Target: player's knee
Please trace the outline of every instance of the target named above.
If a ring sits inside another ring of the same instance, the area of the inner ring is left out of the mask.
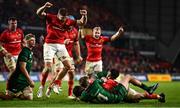
[[[25,99],[29,100],[33,100],[33,94],[32,94],[26,97],[28,98]]]
[[[69,64],[68,64],[64,66],[68,71],[74,71],[75,67],[73,65]]]
[[[126,77],[124,78],[130,79],[132,76],[130,74],[128,74],[124,76]]]
[[[33,92],[32,88],[28,87],[26,87],[23,91],[23,97],[27,100],[33,100]]]
[[[24,95],[24,99],[27,100],[33,100],[33,93],[29,93],[29,94]]]
[[[52,70],[52,63],[49,62],[45,63],[45,64],[43,72],[51,72]]]
[[[74,69],[70,69],[69,71],[68,69],[69,78],[71,81],[74,77]]]

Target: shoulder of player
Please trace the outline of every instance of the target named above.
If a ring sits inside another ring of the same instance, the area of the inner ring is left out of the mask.
[[[49,18],[57,18],[57,15],[56,14],[46,13],[46,17]]]
[[[17,28],[17,31],[23,33],[23,30],[21,28]]]
[[[27,53],[31,52],[29,48],[27,47],[23,47],[21,52],[26,53]]]
[[[1,34],[5,34],[9,32],[9,29],[8,28],[4,30]]]

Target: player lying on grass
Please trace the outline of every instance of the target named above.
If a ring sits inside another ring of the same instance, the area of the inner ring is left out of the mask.
[[[124,100],[127,102],[139,102],[139,100],[144,99],[157,99],[161,102],[165,102],[165,95],[164,93],[158,94],[160,95],[156,94],[150,94],[146,92],[142,93],[138,92],[131,88],[128,89],[128,94],[126,99]],[[117,83],[121,81],[124,76],[124,75],[121,74],[120,76],[120,74],[117,70],[113,69],[110,70],[112,71],[106,72],[102,72],[97,74],[96,77],[97,78],[101,79],[102,78],[106,78],[108,79],[105,84],[104,83],[105,88],[112,89],[113,85],[115,86]],[[155,84],[154,87],[157,87],[158,85],[159,84]],[[121,79],[120,77],[121,75]]]
[[[100,103],[115,103],[127,101],[136,102],[137,102],[141,99],[146,98],[154,98],[147,93],[146,95],[141,95],[143,94],[139,93],[129,95],[127,95],[131,93],[128,87],[128,82],[130,82],[142,88],[148,92],[151,93],[157,88],[157,84],[153,85],[155,86],[148,87],[139,81],[133,78],[132,76],[128,75],[125,76],[120,83],[115,82],[114,80],[119,74],[119,73],[117,74],[114,70],[114,74],[112,70],[111,74],[112,73],[115,75],[109,74],[108,76],[110,77],[107,79],[105,78],[101,79],[97,79],[91,83],[89,84],[87,76],[80,79],[80,86],[76,86],[73,91],[76,97],[80,98],[83,101],[93,102]],[[162,97],[158,95],[158,99],[160,100],[160,98],[163,99]],[[153,94],[152,94],[153,96],[155,95]]]
[[[32,79],[30,77],[30,72],[32,64],[32,49],[35,45],[35,36],[33,34],[29,34],[25,36],[26,45],[27,46],[23,48],[18,57],[18,58],[15,71],[12,74],[8,80],[8,84],[7,93],[5,94],[1,92],[0,94],[0,98],[3,99],[10,99],[17,98],[27,100],[33,100],[33,92],[32,88],[34,88],[34,83]]]

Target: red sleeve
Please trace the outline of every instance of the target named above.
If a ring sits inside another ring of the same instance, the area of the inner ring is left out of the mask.
[[[21,40],[23,43],[24,35],[23,30],[21,29],[19,29],[19,31],[21,34]]]
[[[76,20],[72,20],[68,18],[67,21],[67,25],[72,26],[76,26],[77,25],[77,21]]]
[[[84,41],[89,41],[89,40],[91,36],[90,35],[86,35],[84,39],[86,40]]]
[[[53,15],[48,13],[46,15],[46,20],[48,23],[51,22]]]
[[[110,42],[110,38],[106,36],[102,36],[102,38],[104,41],[105,42]]]

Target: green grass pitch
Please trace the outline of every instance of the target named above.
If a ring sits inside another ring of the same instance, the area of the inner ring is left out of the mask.
[[[46,98],[44,95],[44,97],[40,99],[36,97],[36,95],[39,85],[39,83],[36,83],[36,85],[34,89],[34,99],[33,101],[17,100],[18,99],[10,100],[0,100],[0,107],[74,107],[87,107],[104,107],[108,108],[117,107],[155,107],[180,107],[180,95],[179,97],[180,91],[180,82],[162,82],[159,84],[159,88],[157,89],[155,93],[157,93],[164,92],[166,95],[166,103],[160,103],[156,100],[143,100],[139,103],[128,103],[110,104],[94,104],[77,101],[71,100],[67,98],[67,82],[63,82],[63,86],[62,84],[63,90],[60,95],[52,94],[50,98]],[[0,82],[0,91],[4,91],[5,87],[5,82]],[[153,83],[147,82],[144,83],[151,84]],[[141,90],[139,89],[137,89],[137,90]],[[77,82],[76,83],[77,85]],[[134,88],[133,86],[132,87]],[[136,86],[135,88],[136,89]]]

